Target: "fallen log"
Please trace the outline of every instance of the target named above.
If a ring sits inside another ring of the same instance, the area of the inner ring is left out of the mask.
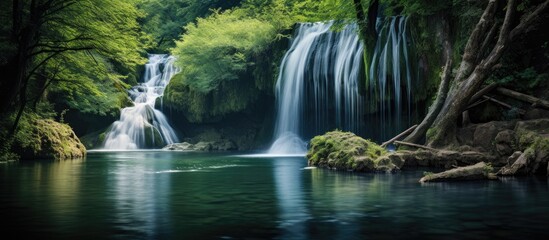
[[[496,88],[496,92],[500,93],[500,94],[520,100],[526,102],[533,104],[536,107],[542,107],[548,109],[549,109],[549,101],[541,99],[538,98],[533,96],[521,93],[505,88],[501,87],[497,87],[499,88]]]
[[[509,109],[517,109],[517,112],[522,115],[523,115],[527,112],[526,111],[522,109],[516,108],[508,104],[498,100],[491,97],[485,96],[483,96],[484,98],[489,100],[495,103],[500,104],[500,105],[505,107]]]
[[[400,145],[410,146],[412,147],[424,149],[434,151],[438,151],[440,150],[436,149],[422,145],[406,142],[400,141],[399,141],[394,141],[395,144]]]
[[[417,124],[413,126],[406,130],[389,140],[383,143],[382,143],[381,147],[385,147],[389,144],[390,144],[395,141],[401,138],[410,134],[418,126]]]

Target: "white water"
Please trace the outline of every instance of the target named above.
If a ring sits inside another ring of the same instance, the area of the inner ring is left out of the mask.
[[[136,86],[129,90],[129,95],[133,102],[134,106],[122,109],[120,119],[113,123],[105,138],[104,145],[104,149],[128,150],[132,149],[153,148],[158,148],[168,144],[178,142],[178,138],[163,113],[155,108],[156,100],[162,97],[165,89],[173,75],[174,75],[180,70],[174,66],[174,56],[155,54],[150,54],[148,62],[145,67],[144,82]]]
[[[380,129],[395,128],[398,130],[402,129],[402,115],[404,104],[407,103],[408,115],[409,120],[412,100],[411,96],[412,84],[412,76],[409,55],[407,34],[407,22],[408,18],[403,16],[392,16],[394,17],[380,18],[377,19],[376,27],[378,34],[378,39],[375,47],[369,75],[370,83],[370,101],[378,101],[377,107],[379,112],[380,118],[379,124]],[[382,138],[388,138],[387,130],[381,133]],[[403,98],[403,94],[407,95],[406,102]],[[401,90],[404,85],[405,91]]]
[[[408,45],[406,27],[407,17],[378,18],[377,28],[379,35],[373,56],[370,74],[369,92],[364,96],[359,93],[359,83],[364,80],[360,75],[362,71],[363,45],[358,36],[356,24],[347,25],[339,32],[330,31],[334,22],[320,23],[303,23],[299,25],[290,47],[282,61],[276,86],[277,114],[274,135],[274,141],[267,153],[272,155],[305,154],[307,145],[302,139],[312,132],[317,135],[336,128],[361,134],[366,129],[365,113],[368,108],[377,108],[376,122],[382,123],[373,132],[380,132],[383,139],[387,121],[394,121],[393,130],[399,131],[401,118],[404,113],[402,91],[407,97],[407,103],[411,104],[411,91],[412,77],[408,54]],[[406,108],[410,113],[410,105]],[[305,134],[305,128],[310,131]]]
[[[316,132],[325,130],[331,121],[340,129],[352,131],[359,131],[360,116],[363,109],[363,98],[358,91],[358,85],[363,46],[356,32],[356,25],[349,25],[339,32],[334,32],[330,30],[334,22],[326,23],[306,23],[300,24],[291,45],[282,62],[278,80],[276,86],[277,114],[275,130],[275,140],[268,152],[275,155],[294,154],[304,154],[306,150],[306,144],[301,138],[304,126],[304,119],[310,120],[306,124],[313,124]],[[314,104],[314,111],[313,116],[304,116],[304,109],[306,104]],[[331,120],[334,116],[329,116],[329,108],[335,109],[335,120]],[[307,97],[308,91],[312,91],[313,97]]]

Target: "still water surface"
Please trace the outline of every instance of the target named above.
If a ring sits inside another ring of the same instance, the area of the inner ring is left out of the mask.
[[[307,168],[307,161],[301,157],[273,158],[266,157],[256,158],[210,154],[171,152],[93,152],[84,160],[55,162],[51,161],[0,164],[0,206],[2,235],[7,236],[65,239],[101,239],[105,238],[154,239],[242,239],[370,239],[419,238],[470,239],[548,237],[549,209],[549,190],[547,178],[509,178],[502,181],[423,184],[416,182],[424,174],[421,170],[405,171],[395,174],[359,174]]]

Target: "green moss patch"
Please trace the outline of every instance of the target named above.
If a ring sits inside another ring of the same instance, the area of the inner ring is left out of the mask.
[[[324,167],[340,170],[367,171],[391,171],[395,169],[399,169],[402,165],[403,161],[392,155],[388,155],[387,151],[372,141],[364,139],[350,132],[344,132],[336,130],[313,138],[310,143],[310,147],[307,156],[309,165]]]

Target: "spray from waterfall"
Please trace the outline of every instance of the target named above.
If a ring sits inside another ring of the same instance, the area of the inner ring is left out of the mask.
[[[109,131],[106,135],[104,145],[104,149],[117,149],[122,150],[148,148],[160,148],[168,144],[178,142],[178,138],[163,113],[155,108],[156,100],[162,97],[165,89],[173,75],[180,71],[174,65],[175,57],[161,54],[150,54],[148,63],[145,65],[144,82],[134,87],[129,90],[129,95],[133,102],[133,106],[122,109],[120,119],[112,124]]]

